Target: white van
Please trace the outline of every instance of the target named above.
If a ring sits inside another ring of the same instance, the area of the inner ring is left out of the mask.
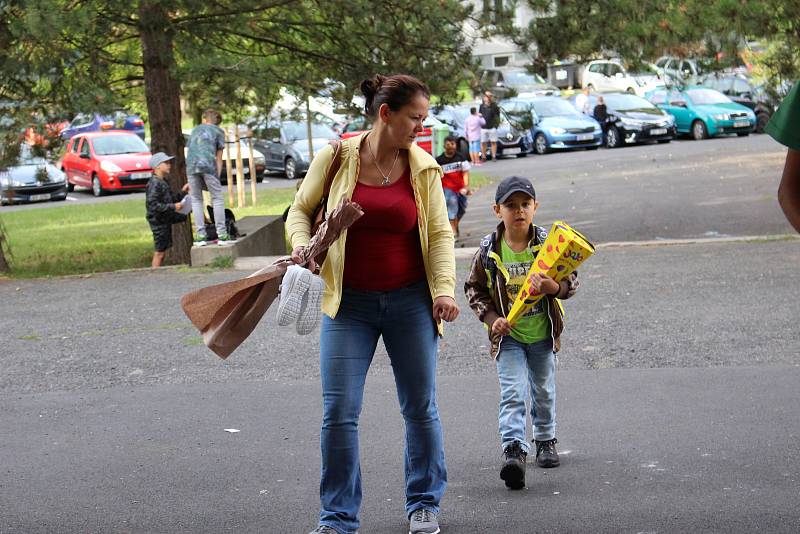
[[[640,85],[637,80],[628,74],[619,62],[611,60],[596,60],[587,64],[583,71],[582,78],[582,88],[588,88],[592,91],[620,91],[643,96],[645,92],[645,88]]]

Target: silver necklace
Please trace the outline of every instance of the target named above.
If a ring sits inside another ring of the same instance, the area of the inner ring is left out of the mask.
[[[388,186],[390,183],[390,176],[396,163],[399,156],[399,148],[396,152],[394,160],[390,169],[388,173],[384,173],[378,165],[377,160],[372,150],[370,141],[367,140],[368,149],[371,157],[376,168],[382,176],[381,186]]]

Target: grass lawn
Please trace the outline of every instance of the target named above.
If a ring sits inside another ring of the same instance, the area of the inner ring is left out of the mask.
[[[153,250],[152,234],[146,221],[144,200],[121,200],[80,206],[63,204],[53,207],[0,213],[0,217],[6,229],[11,250],[12,278],[27,278],[101,272],[150,266]],[[291,202],[295,191],[294,187],[259,191],[257,205],[234,210],[237,220],[249,215],[280,215]],[[476,189],[491,182],[489,178],[479,173],[471,173],[471,187]]]

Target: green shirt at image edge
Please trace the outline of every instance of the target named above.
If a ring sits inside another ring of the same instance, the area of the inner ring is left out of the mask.
[[[543,298],[529,311],[516,322],[511,332],[511,336],[520,343],[529,344],[537,342],[547,338],[551,335],[550,322],[547,310],[547,299]],[[510,276],[506,286],[509,302],[513,303],[534,261],[535,257],[531,249],[527,248],[521,252],[516,252],[511,249],[503,238],[501,244],[501,259]]]
[[[769,122],[765,128],[765,131],[778,142],[794,150],[800,151],[800,83],[796,83],[791,90],[783,100],[778,109],[772,116]]]

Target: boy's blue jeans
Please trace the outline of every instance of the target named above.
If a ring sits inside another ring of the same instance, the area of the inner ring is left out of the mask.
[[[320,490],[321,503],[320,524],[329,526],[343,533],[355,532],[359,526],[359,511],[362,495],[359,455],[358,421],[361,410],[365,379],[379,339],[382,335],[393,369],[400,407],[405,423],[405,459],[406,511],[408,515],[421,507],[438,513],[440,500],[445,490],[447,480],[442,432],[435,395],[435,377],[438,347],[438,336],[432,316],[432,304],[427,282],[423,282],[388,292],[379,292],[344,289],[341,304],[335,319],[324,316],[322,321],[320,357],[323,398],[323,419],[321,435],[322,464]]]
[[[526,453],[530,452],[530,445],[526,439],[526,402],[530,400],[534,440],[544,441],[554,439],[556,423],[555,357],[551,338],[530,344],[523,344],[508,334],[502,338],[496,362],[501,392],[499,408],[499,430],[503,450],[516,440],[520,442]]]

